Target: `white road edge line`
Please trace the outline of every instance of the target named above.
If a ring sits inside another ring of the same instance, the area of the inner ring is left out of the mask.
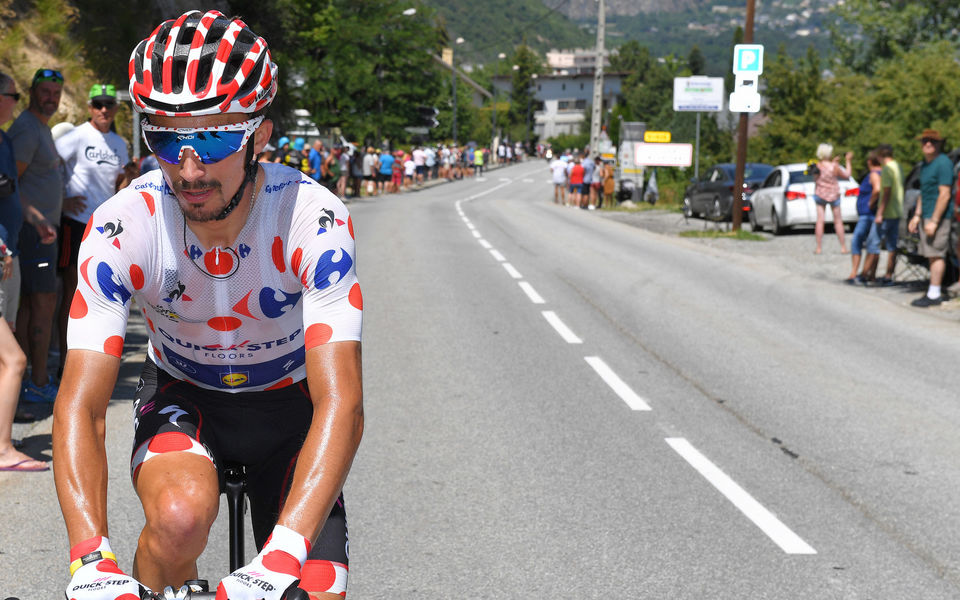
[[[518,270],[509,263],[505,262],[503,266],[510,276],[515,279],[521,279],[522,277]]]
[[[583,343],[582,339],[575,335],[557,315],[554,311],[542,311],[542,314],[547,321],[568,344],[579,344]]]
[[[544,304],[545,300],[536,292],[532,285],[525,281],[519,281],[518,284],[528,297],[534,304]]]
[[[475,238],[479,239],[482,237],[479,231],[475,230],[472,230],[472,233]]]
[[[600,358],[596,356],[588,356],[584,359],[594,370],[632,410],[639,411],[649,411],[653,409],[638,395]]]
[[[503,262],[505,261],[505,257],[498,250],[490,248],[489,250],[492,256],[499,262]]]
[[[719,491],[786,553],[791,554],[817,554],[816,550],[810,546],[757,501],[747,492],[697,450],[685,438],[665,438],[667,443],[711,484]]]
[[[489,242],[482,238],[479,238],[478,241],[482,247],[489,250],[493,247],[492,246]]]

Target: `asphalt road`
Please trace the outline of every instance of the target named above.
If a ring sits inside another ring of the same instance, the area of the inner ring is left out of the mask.
[[[960,488],[956,357],[960,348],[950,307],[928,313],[910,308],[902,291],[854,289],[841,283],[846,256],[804,257],[800,268],[786,259],[782,243],[707,242],[651,232],[639,221],[677,216],[631,217],[555,206],[545,164],[537,161],[495,171],[481,179],[437,186],[415,193],[361,200],[350,204],[358,245],[357,267],[364,295],[365,436],[345,490],[351,541],[350,597],[357,598],[725,598],[955,598],[960,596]],[[68,551],[50,474],[0,474],[0,501],[8,511],[0,523],[0,594],[26,599],[62,596]],[[139,358],[131,353],[109,414],[107,440],[111,461],[111,536],[124,568],[129,568],[142,517],[126,473],[131,431],[130,401]],[[220,521],[199,567],[214,582],[226,569],[226,543]],[[33,452],[49,449],[49,421],[21,431]],[[135,323],[127,340],[132,353],[142,332]]]

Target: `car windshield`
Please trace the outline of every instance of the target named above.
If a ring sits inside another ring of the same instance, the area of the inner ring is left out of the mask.
[[[796,184],[813,182],[814,178],[812,174],[810,174],[806,171],[802,170],[792,171],[789,174],[789,180],[790,184]]]
[[[766,165],[745,165],[744,178],[746,180],[763,180],[773,169],[773,167]]]

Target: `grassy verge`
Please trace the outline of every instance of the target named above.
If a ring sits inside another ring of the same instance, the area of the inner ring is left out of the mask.
[[[764,236],[742,229],[735,231],[721,231],[717,230],[697,231],[684,231],[679,233],[679,237],[698,238],[716,238],[731,239],[747,241],[768,241]]]

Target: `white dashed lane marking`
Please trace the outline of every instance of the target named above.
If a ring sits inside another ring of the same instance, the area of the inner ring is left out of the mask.
[[[562,320],[558,317],[554,311],[542,311],[542,314],[547,321],[568,344],[582,344],[582,340],[571,331]]]
[[[594,370],[632,410],[639,411],[648,411],[652,408],[638,395],[600,358],[596,356],[588,356],[584,359]]]

